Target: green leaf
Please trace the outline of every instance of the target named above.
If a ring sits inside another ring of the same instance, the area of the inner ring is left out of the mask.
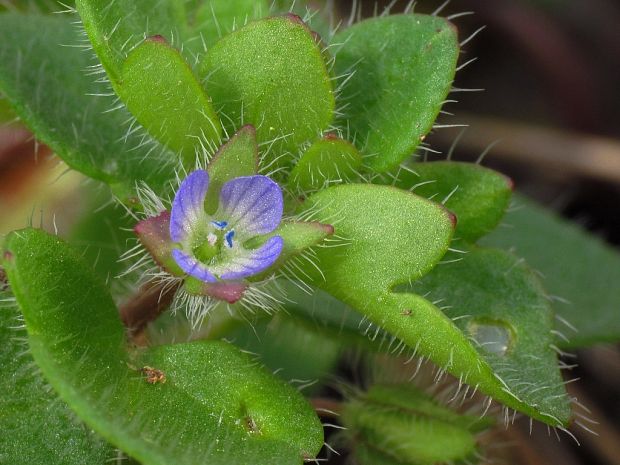
[[[333,136],[329,136],[315,142],[304,152],[291,171],[289,183],[303,191],[317,190],[333,183],[349,182],[357,176],[357,171],[363,163],[358,151],[351,143]]]
[[[304,457],[313,457],[323,444],[321,424],[311,408],[297,391],[259,367],[246,355],[227,343],[214,341],[162,346],[141,352],[126,352],[125,333],[118,316],[118,312],[108,293],[90,269],[66,244],[40,230],[28,229],[13,233],[8,237],[3,259],[11,287],[24,314],[33,356],[48,381],[79,416],[103,436],[145,465],[184,464],[243,464],[302,463]]]
[[[192,38],[184,44],[192,48],[197,56],[202,54],[211,47],[221,38],[233,32],[243,26],[249,21],[256,20],[268,15],[271,9],[271,1],[263,0],[237,0],[228,2],[219,0],[198,1],[198,6],[193,14],[190,25]]]
[[[221,147],[208,164],[207,169],[209,176],[209,189],[206,198],[206,212],[213,215],[219,206],[219,193],[224,183],[238,177],[255,175],[258,171],[258,147],[256,137],[256,131],[253,126],[248,125],[241,128],[226,144]]]
[[[344,117],[342,123],[350,131],[362,153],[369,157],[365,160],[372,169],[381,172],[389,170],[411,155],[425,135],[429,132],[453,81],[459,50],[456,30],[448,21],[434,16],[416,15],[395,15],[365,20],[336,34],[332,40],[332,44],[343,44],[335,47],[335,74],[342,77],[340,101],[347,104],[343,108]]]
[[[169,39],[183,37],[186,27],[186,15],[183,1],[169,0],[159,0],[156,4],[151,0],[116,0],[112,2],[105,0],[76,0],[75,4],[91,43],[113,85],[121,84],[123,74],[122,67],[130,52],[142,42],[145,37],[159,34]]]
[[[402,411],[423,416],[428,416],[440,421],[464,428],[472,432],[477,432],[482,431],[493,424],[493,419],[470,415],[463,415],[440,404],[434,399],[424,392],[415,387],[411,384],[377,384],[372,386],[364,395],[365,400],[373,402],[381,405],[395,407]]]
[[[179,52],[167,44],[162,36],[154,36],[147,39],[130,52],[122,65],[120,81],[114,86],[123,102],[141,125],[154,137],[168,147],[182,155],[188,166],[194,166],[196,155],[205,146],[210,148],[219,146],[221,142],[221,125],[208,97],[186,62]]]
[[[541,420],[556,425],[565,424],[568,419],[564,410],[559,419],[552,415],[522,401],[497,378],[491,367],[472,344],[467,336],[437,307],[421,296],[409,293],[393,292],[396,285],[413,282],[427,273],[441,258],[447,249],[451,239],[453,227],[453,217],[438,205],[405,191],[390,187],[373,185],[343,185],[324,190],[308,199],[304,205],[310,218],[327,223],[333,222],[335,229],[334,237],[341,240],[318,250],[319,266],[324,277],[316,277],[314,283],[367,317],[371,323],[383,329],[444,369],[508,406]]]
[[[330,79],[320,49],[310,31],[297,17],[285,16],[253,22],[225,37],[208,50],[201,65],[201,75],[206,76],[206,88],[223,120],[229,131],[248,123],[253,124],[257,129],[258,142],[263,143],[284,137],[277,145],[294,151],[301,142],[315,138],[331,124],[334,107],[334,97]],[[271,150],[261,168],[268,169],[272,163],[283,164],[280,151]]]
[[[476,452],[476,440],[475,433],[480,430],[481,422],[475,417],[460,415],[436,403],[426,394],[408,385],[383,385],[372,387],[369,392],[347,403],[343,409],[342,420],[352,445],[352,450],[361,465],[391,464],[396,463],[406,465],[445,463],[472,458]]]
[[[7,292],[0,292],[0,388],[2,392],[0,399],[0,463],[16,463],[80,465],[84,464],[103,465],[113,457],[113,449],[92,433],[87,427],[75,421],[74,416],[65,403],[59,400],[50,390],[34,366],[34,362],[29,352],[23,327],[23,320],[15,307],[9,305],[12,299]]]
[[[299,383],[300,379],[309,384],[330,374],[337,362],[341,351],[342,341],[330,333],[325,331],[308,321],[297,318],[292,318],[279,314],[267,322],[262,322],[252,327],[245,325],[226,337],[233,339],[236,345],[258,355],[261,361],[279,376],[288,381],[295,380]]]
[[[136,237],[130,232],[136,221],[119,205],[115,204],[106,191],[106,195],[98,195],[87,203],[87,213],[75,224],[70,233],[68,240],[77,249],[82,251],[83,260],[91,264],[96,273],[111,287],[119,282],[113,279],[124,271],[127,265],[120,260],[121,255],[128,250],[130,240]]]
[[[412,164],[406,169],[399,170],[395,186],[410,190],[416,194],[441,203],[457,216],[457,225],[455,233],[455,240],[460,239],[470,242],[474,242],[494,229],[500,221],[509,205],[512,192],[513,184],[509,178],[495,171],[483,167],[478,164],[444,161]]]
[[[128,114],[121,109],[107,111],[115,106],[112,98],[92,95],[110,92],[105,85],[95,82],[96,77],[88,74],[87,69],[94,64],[90,55],[77,47],[82,38],[69,18],[8,13],[0,15],[0,91],[5,94],[18,114],[34,133],[71,167],[87,175],[113,185],[118,195],[127,196],[134,191],[136,181],[143,180],[156,190],[161,189],[165,182],[173,176],[172,164],[173,158],[154,143],[145,144],[139,134],[128,134]]]
[[[558,364],[556,353],[553,349],[553,314],[537,276],[519,259],[504,251],[473,247],[464,254],[454,254],[448,258],[462,257],[459,261],[440,266],[412,286],[413,290],[445,305],[444,312],[467,335],[472,339],[480,355],[493,369],[495,374],[505,387],[525,405],[554,423],[567,424],[571,416],[570,404]]]
[[[561,319],[556,325],[559,332],[566,334],[568,341],[560,336],[555,343],[563,347],[574,348],[592,345],[598,343],[620,341],[620,320],[617,314],[620,303],[620,294],[616,291],[620,277],[620,255],[617,250],[607,245],[600,239],[586,233],[582,228],[563,219],[522,196],[518,196],[518,207],[508,213],[504,223],[511,227],[499,228],[484,240],[484,244],[513,249],[516,254],[525,258],[532,267],[542,273],[545,288],[554,298],[553,305]],[[566,321],[578,331],[571,330],[562,320]]]

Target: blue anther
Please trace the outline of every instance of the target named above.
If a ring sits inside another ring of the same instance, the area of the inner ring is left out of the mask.
[[[211,224],[217,228],[217,229],[222,230],[226,228],[228,224],[228,222],[226,221],[211,221]]]
[[[226,233],[224,237],[226,243],[229,248],[232,248],[233,244],[233,238],[235,234],[234,230],[231,230]]]

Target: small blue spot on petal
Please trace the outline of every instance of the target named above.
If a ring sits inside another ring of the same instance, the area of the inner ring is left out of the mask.
[[[217,229],[222,230],[226,228],[228,224],[228,222],[226,221],[211,221],[211,224],[217,228]]]
[[[234,230],[231,230],[225,234],[225,241],[228,248],[232,248],[233,244],[233,238],[235,234]]]

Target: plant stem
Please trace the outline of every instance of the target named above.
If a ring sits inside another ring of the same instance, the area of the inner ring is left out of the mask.
[[[119,310],[121,318],[125,326],[129,329],[130,335],[134,341],[139,344],[144,340],[143,336],[143,332],[149,322],[153,321],[169,307],[176,292],[180,284],[171,285],[158,282],[149,282],[141,287],[128,301],[121,305]]]

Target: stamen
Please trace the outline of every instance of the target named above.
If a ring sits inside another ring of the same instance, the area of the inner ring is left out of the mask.
[[[217,228],[218,229],[223,230],[227,227],[228,223],[227,221],[211,221],[211,224]]]
[[[225,235],[225,241],[228,248],[232,248],[233,246],[233,240],[232,240],[235,234],[235,231],[233,230],[229,230]]]

